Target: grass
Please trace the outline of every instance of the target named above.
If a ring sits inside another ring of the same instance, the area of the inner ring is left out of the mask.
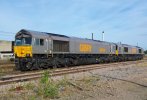
[[[65,75],[64,78],[62,80],[58,81],[57,86],[59,87],[57,88],[66,87],[68,84],[67,79]]]
[[[82,92],[82,90],[78,89],[77,86],[80,87],[85,91],[87,91],[93,89],[93,84],[96,84],[99,79],[99,77],[85,77],[79,81],[75,80],[68,80],[65,75],[62,80],[55,81],[51,79],[50,74],[49,76],[50,72],[48,71],[44,71],[41,78],[37,83],[31,82],[24,83],[18,84],[16,84],[12,85],[8,91],[6,91],[6,94],[0,95],[0,99],[10,99],[8,98],[17,99],[34,100],[39,99],[37,100],[51,99],[55,99],[61,97],[65,97],[65,98],[74,93]],[[77,85],[75,86],[71,85],[74,84]],[[73,84],[69,84],[70,83],[71,83]]]
[[[11,91],[19,91],[24,90],[24,86],[22,85],[16,85],[18,86],[13,86],[8,90]]]
[[[0,71],[0,77],[3,76],[3,72],[1,68]]]
[[[28,90],[32,90],[36,87],[35,86],[33,83],[29,82],[30,83],[22,84],[14,84],[10,87],[9,91],[15,92],[16,91]]]
[[[30,82],[24,85],[25,89],[29,90],[33,90],[35,87],[36,86],[32,83]]]
[[[40,81],[39,86],[37,89],[37,95],[42,95],[45,99],[47,97],[51,98],[55,98],[58,97],[59,91],[58,92],[58,87],[50,77],[49,74],[48,70],[47,72],[46,70],[43,74],[43,75]]]
[[[96,81],[99,81],[100,79],[100,77],[98,76],[94,76],[90,77],[85,77],[81,80],[86,84],[90,84]]]
[[[147,67],[147,62],[143,62],[145,63],[140,63],[136,65],[139,67]]]
[[[8,99],[9,98],[16,99],[20,98],[30,100],[36,100],[36,98],[44,99],[45,97],[46,99],[49,98],[47,99],[53,98],[57,98],[59,94],[59,89],[58,84],[53,81],[50,77],[49,75],[49,71],[45,71],[42,76],[38,83],[36,84],[31,82],[27,83],[15,84],[15,83],[12,85],[10,87],[7,91],[7,93],[6,94],[8,95],[3,94],[4,95],[0,95],[0,99],[4,99],[4,98]]]
[[[14,71],[14,67],[10,66],[9,67],[6,65],[1,66],[0,64],[0,77],[5,75],[6,74],[11,72]]]
[[[44,98],[57,98],[59,94],[58,84],[55,84],[53,80],[50,78],[49,73],[48,71],[45,71],[42,76],[38,84],[34,85],[36,84],[30,82],[25,84],[19,84],[17,85],[15,84],[11,86],[8,92],[10,93],[8,94],[10,94],[18,92],[20,93],[21,96],[22,94],[21,98],[24,98],[24,95],[26,100],[26,97],[29,100],[36,100],[34,99],[39,97]],[[30,94],[28,94],[26,93],[30,92]],[[8,95],[8,97],[12,97],[9,95]],[[29,96],[27,97],[26,96],[27,94]],[[27,90],[28,92],[26,92]]]

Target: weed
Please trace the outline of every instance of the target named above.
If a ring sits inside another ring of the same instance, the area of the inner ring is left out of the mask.
[[[65,77],[57,83],[57,86],[59,87],[63,86],[61,87],[64,87],[68,85],[67,79]]]
[[[143,62],[145,63],[140,63],[136,65],[139,67],[147,67],[147,62]]]
[[[1,68],[0,69],[0,77],[3,76],[3,72]]]
[[[44,90],[44,96],[47,97],[54,98],[58,96],[58,89],[56,85],[51,83],[49,84],[48,85]]]
[[[28,90],[30,90],[34,89],[35,85],[34,84],[30,82],[30,83],[25,84],[24,87]]]
[[[47,71],[46,70],[43,74],[43,76],[41,78],[37,93],[39,95],[43,95],[43,97],[47,97],[54,98],[58,96],[58,88],[56,84],[54,84],[53,79],[52,81],[49,75],[49,72]]]
[[[24,86],[22,85],[18,85],[16,86],[10,86],[12,87],[8,90],[11,91],[19,91],[24,90]]]
[[[33,96],[29,96],[28,99],[29,100],[36,100],[36,97],[32,95]]]
[[[50,72],[46,71],[42,74],[44,75],[41,77],[40,83],[43,84],[48,84],[49,80],[49,73]]]

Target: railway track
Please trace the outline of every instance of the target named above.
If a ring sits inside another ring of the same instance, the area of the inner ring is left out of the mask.
[[[10,61],[0,60],[0,65],[10,64],[14,64],[14,61]]]
[[[16,65],[12,63],[8,64],[7,63],[5,64],[0,65],[0,68],[5,68],[14,67]]]
[[[0,63],[0,69],[13,68],[15,67],[15,63],[13,62],[5,63],[7,62],[3,63]],[[147,60],[147,55],[146,57],[145,55],[143,60]]]
[[[75,73],[84,72],[92,70],[105,68],[112,67],[117,67],[118,65],[121,66],[133,64],[136,64],[141,63],[147,61],[145,60],[141,60],[139,61],[135,61],[119,62],[115,63],[103,64],[87,65],[85,65],[67,68],[62,68],[62,69],[60,68],[55,70],[51,70],[49,73],[49,74],[51,77],[64,75],[67,74],[71,74]],[[42,77],[42,73],[43,75],[44,71],[39,71],[33,72],[33,71],[31,72],[21,73],[17,75],[10,75],[4,76],[0,78],[0,85],[4,85],[16,82],[21,82],[25,81],[34,80]]]

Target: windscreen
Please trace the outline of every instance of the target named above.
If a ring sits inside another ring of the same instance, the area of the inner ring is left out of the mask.
[[[16,46],[23,45],[31,45],[32,41],[32,38],[29,37],[25,38],[27,37],[23,38],[25,37],[21,38],[16,38],[15,43]]]

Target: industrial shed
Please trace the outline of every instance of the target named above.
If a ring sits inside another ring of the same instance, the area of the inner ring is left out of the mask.
[[[0,59],[9,59],[15,57],[13,55],[13,51],[14,41],[12,41],[0,40]]]

